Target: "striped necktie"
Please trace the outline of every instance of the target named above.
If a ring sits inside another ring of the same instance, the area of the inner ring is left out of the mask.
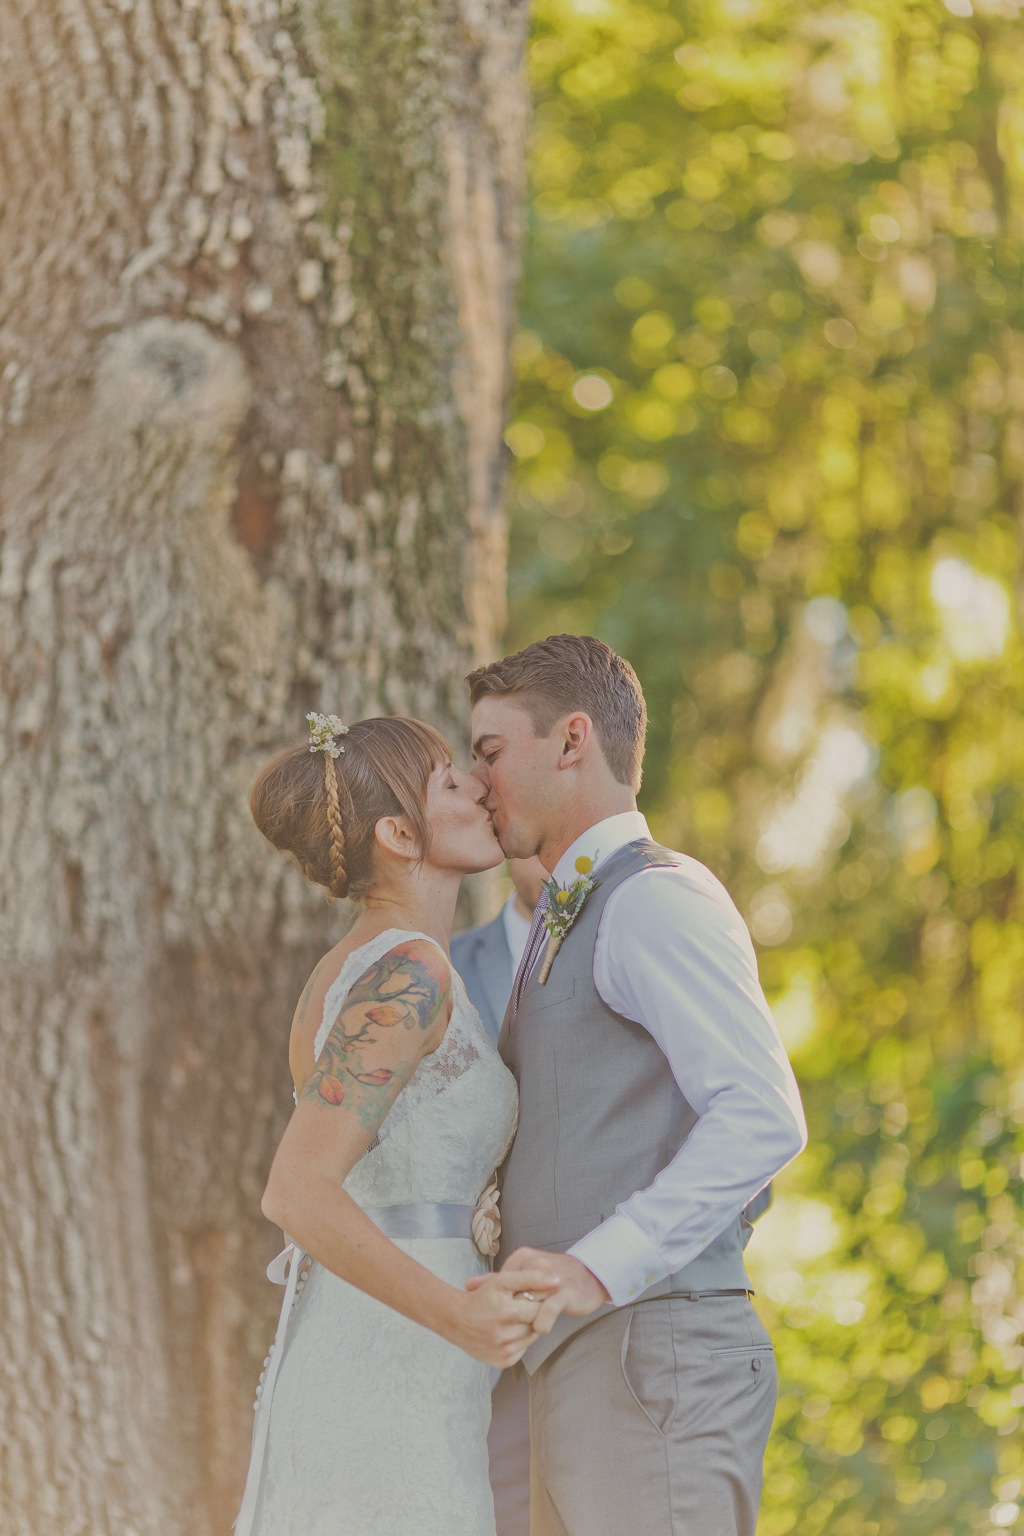
[[[535,909],[525,948],[513,985],[509,1018],[509,1023],[515,1017],[525,985],[534,967],[544,929],[543,918],[547,908],[547,894],[543,893]]]

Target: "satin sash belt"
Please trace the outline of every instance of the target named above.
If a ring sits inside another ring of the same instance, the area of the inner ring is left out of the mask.
[[[364,1208],[364,1212],[385,1235],[392,1239],[443,1238],[472,1239],[472,1222],[475,1206],[443,1203],[412,1203],[373,1208]]]

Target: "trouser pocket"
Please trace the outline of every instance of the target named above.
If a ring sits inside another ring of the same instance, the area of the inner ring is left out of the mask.
[[[746,1371],[738,1380],[746,1379],[746,1384],[752,1391],[771,1377],[774,1369],[774,1350],[770,1344],[750,1344],[710,1350],[712,1360],[730,1372],[742,1372],[745,1365]]]
[[[637,1408],[660,1435],[666,1434],[677,1409],[678,1379],[671,1316],[665,1305],[649,1303],[631,1307],[620,1350],[620,1368],[625,1385]]]

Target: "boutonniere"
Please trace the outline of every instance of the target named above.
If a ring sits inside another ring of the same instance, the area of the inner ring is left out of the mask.
[[[560,886],[553,878],[542,883],[548,897],[548,905],[541,918],[548,932],[547,946],[538,978],[538,985],[545,985],[564,938],[579,914],[587,897],[600,884],[590,876],[594,861],[582,855],[574,862],[579,878],[567,886]]]

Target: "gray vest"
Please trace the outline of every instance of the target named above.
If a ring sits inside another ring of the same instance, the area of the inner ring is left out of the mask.
[[[699,1118],[678,1087],[663,1052],[645,1028],[615,1012],[602,999],[593,981],[593,959],[599,923],[610,894],[624,880],[646,868],[671,867],[681,862],[679,855],[643,839],[619,849],[597,869],[598,881],[565,939],[544,987],[538,985],[539,963],[526,984],[513,1022],[507,1015],[498,1045],[520,1088],[520,1115],[516,1139],[501,1172],[502,1250],[506,1255],[522,1245],[563,1252],[613,1213],[617,1205],[651,1184],[683,1146]],[[689,1265],[652,1285],[638,1300],[710,1289],[750,1288],[742,1257],[749,1226],[738,1216]],[[600,1314],[587,1318],[561,1316],[553,1332],[533,1345],[523,1361],[531,1371],[574,1332]]]

